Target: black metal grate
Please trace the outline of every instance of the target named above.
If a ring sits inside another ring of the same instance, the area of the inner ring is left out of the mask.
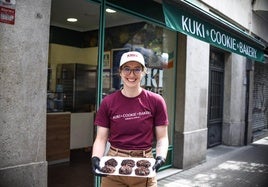
[[[210,81],[210,93],[209,100],[210,104],[209,109],[209,120],[211,120],[222,119],[223,107],[223,72],[215,71],[216,70],[211,70],[210,73],[211,80]]]
[[[263,130],[268,128],[268,64],[255,63],[254,72],[254,80],[253,101],[253,109],[252,118],[253,122],[252,125],[252,129],[253,133]]]
[[[209,99],[208,120],[208,147],[212,147],[221,144],[222,139],[222,135],[223,107],[223,100],[224,78],[224,54],[216,51],[211,51],[210,56],[210,70],[209,91]]]

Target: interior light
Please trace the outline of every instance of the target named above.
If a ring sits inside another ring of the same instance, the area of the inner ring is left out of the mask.
[[[107,8],[106,11],[108,13],[116,13],[116,11],[109,8]]]
[[[67,21],[70,22],[77,22],[77,19],[75,18],[67,18]]]

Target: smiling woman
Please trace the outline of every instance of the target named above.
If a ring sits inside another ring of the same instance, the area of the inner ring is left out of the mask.
[[[167,156],[169,143],[168,136],[168,117],[165,100],[160,95],[147,90],[141,87],[141,81],[145,74],[146,69],[143,55],[139,52],[135,51],[130,51],[122,54],[119,65],[119,73],[123,84],[122,89],[115,92],[105,97],[101,103],[94,122],[97,127],[97,133],[92,150],[92,170],[95,175],[100,175],[99,171],[101,171],[100,161],[103,157],[107,141],[111,144],[108,154],[110,156],[153,158],[152,169],[155,173],[164,164]],[[102,187],[118,186],[118,184],[122,184],[119,186],[130,186],[131,184],[135,184],[135,186],[146,186],[157,187],[157,179],[155,175],[147,178],[143,178],[139,175],[138,177],[126,176],[123,178],[119,176],[107,176],[102,178]],[[156,143],[156,155],[154,160],[152,152],[154,136]],[[121,172],[120,168],[118,173],[127,175],[131,173],[131,168],[126,174],[125,170]],[[118,116],[119,113],[120,118],[115,118],[112,116]],[[130,154],[137,151],[140,154]]]

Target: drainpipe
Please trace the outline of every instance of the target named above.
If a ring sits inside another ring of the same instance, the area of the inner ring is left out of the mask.
[[[252,124],[248,122],[251,121],[249,117],[250,113],[249,114],[250,107],[250,103],[251,99],[250,98],[251,92],[250,88],[251,88],[250,84],[252,80],[250,79],[251,75],[252,70],[253,72],[254,62],[252,60],[248,59],[247,58],[246,65],[246,89],[245,106],[245,126],[244,141],[244,145],[247,145],[253,141],[251,139],[249,143],[249,139],[253,133],[249,131],[253,128],[250,128]]]

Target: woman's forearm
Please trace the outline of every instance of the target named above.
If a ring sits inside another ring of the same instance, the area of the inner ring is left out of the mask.
[[[96,139],[93,145],[92,152],[92,157],[95,156],[99,158],[101,158],[104,154],[106,146],[106,141]]]
[[[164,137],[160,138],[158,141],[157,139],[156,148],[156,156],[160,156],[164,158],[166,158],[168,150],[169,142],[168,137]]]

